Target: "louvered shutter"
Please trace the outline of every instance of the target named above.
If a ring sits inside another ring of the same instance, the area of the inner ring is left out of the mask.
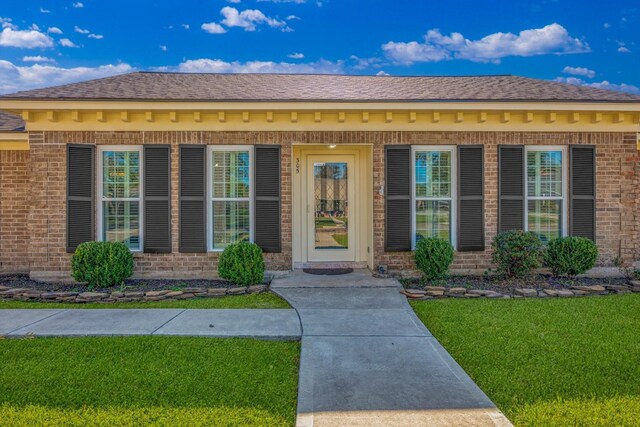
[[[170,212],[171,208],[170,191],[170,145],[149,145],[144,147],[144,167],[143,171],[144,179],[144,253],[171,253],[171,217]]]
[[[524,147],[519,145],[499,145],[499,152],[499,232],[514,230],[524,230],[524,225]]]
[[[254,225],[254,242],[262,248],[263,252],[281,252],[281,147],[274,145],[255,145],[255,170],[254,175],[255,181],[254,185],[255,191],[254,210],[255,214]]]
[[[95,147],[91,145],[67,145],[67,252],[74,252],[79,244],[94,240],[94,187]]]
[[[411,149],[409,145],[385,146],[385,251],[411,251],[411,232]]]
[[[595,164],[595,146],[589,145],[571,145],[570,150],[570,233],[573,236],[585,237],[595,241],[595,197],[596,193],[595,186],[596,175]]]
[[[206,252],[206,147],[201,145],[180,145],[180,164],[179,205],[179,252],[194,253]]]
[[[465,146],[458,146],[458,216],[457,251],[479,251],[484,250],[484,190],[484,173],[483,169],[484,159],[482,145]]]

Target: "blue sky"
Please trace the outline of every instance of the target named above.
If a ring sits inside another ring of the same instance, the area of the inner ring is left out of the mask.
[[[496,2],[462,1],[447,2],[395,0],[194,0],[164,1],[106,0],[3,0],[0,10],[0,93],[60,84],[137,70],[157,70],[203,72],[280,72],[415,75],[513,74],[640,93],[640,2],[611,0],[606,2],[549,0]]]

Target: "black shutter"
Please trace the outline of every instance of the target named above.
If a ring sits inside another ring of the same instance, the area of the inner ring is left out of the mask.
[[[524,147],[519,145],[499,145],[499,154],[499,216],[498,220],[499,226],[499,232],[524,229],[524,178],[525,174],[524,163]]]
[[[484,173],[483,169],[484,159],[482,145],[460,146],[458,148],[458,220],[457,251],[483,251],[485,246],[484,239]]]
[[[199,253],[206,252],[206,146],[200,145],[180,145],[180,152],[179,216],[179,228],[180,232],[179,247],[180,252],[193,253]]]
[[[171,229],[170,170],[170,145],[146,145],[144,149],[144,167],[143,171],[144,179],[144,253],[171,253]]]
[[[281,253],[281,149],[279,145],[255,145],[255,171],[254,175],[255,196],[254,242],[265,252]]]
[[[396,251],[410,251],[412,240],[411,231],[412,227],[411,222],[411,145],[390,145],[385,147],[385,251],[389,252]]]
[[[571,145],[570,150],[570,233],[573,236],[585,237],[595,241],[595,198],[596,192],[595,181],[596,177],[595,164],[595,146],[589,145]]]
[[[67,252],[74,252],[79,244],[94,240],[94,187],[95,147],[91,145],[67,145]]]

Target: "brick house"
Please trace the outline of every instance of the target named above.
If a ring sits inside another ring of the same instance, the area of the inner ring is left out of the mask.
[[[327,264],[409,271],[415,270],[411,249],[422,236],[438,236],[449,240],[457,249],[453,269],[458,272],[481,272],[490,266],[490,242],[499,231],[513,229],[535,230],[544,240],[573,234],[594,239],[600,249],[599,267],[612,267],[616,257],[630,264],[639,258],[637,145],[640,122],[640,96],[512,76],[456,77],[389,77],[310,75],[232,75],[153,73],[141,72],[57,87],[27,91],[0,97],[0,110],[14,115],[0,115],[0,232],[0,272],[25,272],[36,278],[69,278],[71,251],[84,240],[115,240],[125,242],[135,254],[137,276],[191,277],[215,275],[218,254],[231,242],[247,238],[263,247],[268,270],[281,270]]]

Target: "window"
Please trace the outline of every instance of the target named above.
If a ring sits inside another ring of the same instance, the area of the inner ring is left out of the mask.
[[[525,229],[537,233],[544,242],[565,235],[566,200],[565,189],[566,176],[565,169],[565,148],[538,147],[527,147],[526,156],[526,224]]]
[[[414,174],[413,203],[414,209],[413,213],[414,237],[413,246],[419,238],[438,237],[454,243],[454,200],[454,147],[413,147],[413,170]]]
[[[142,249],[142,211],[141,200],[142,188],[141,169],[142,151],[140,147],[121,146],[99,148],[99,175],[101,179],[99,186],[99,192],[100,196],[98,210],[99,240],[125,243],[131,251],[138,251]]]
[[[214,250],[222,250],[230,244],[244,240],[252,240],[252,194],[253,190],[251,177],[252,147],[233,147],[211,146],[209,153],[209,211],[209,249]]]

